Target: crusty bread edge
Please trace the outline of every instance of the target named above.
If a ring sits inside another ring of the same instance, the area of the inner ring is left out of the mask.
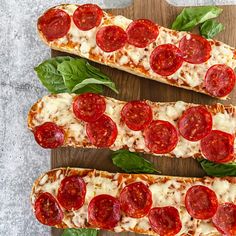
[[[193,87],[182,85],[181,86],[176,84],[170,83],[167,79],[157,78],[153,78],[139,72],[140,71],[135,71],[135,67],[134,69],[130,68],[128,69],[127,67],[113,63],[104,63],[100,61],[96,60],[92,58],[88,58],[83,56],[83,55],[76,51],[71,48],[72,49],[67,49],[50,45],[50,44],[47,40],[43,35],[41,31],[40,31],[37,26],[37,32],[40,38],[45,44],[46,45],[50,47],[51,49],[75,55],[89,60],[97,63],[111,67],[116,69],[121,70],[134,75],[141,77],[159,82],[170,85],[175,87],[182,88],[199,93],[201,93],[217,99],[224,100],[229,99],[228,96],[230,95],[228,95],[224,97],[217,97],[213,96],[205,91],[206,90],[200,90]]]
[[[96,171],[103,174],[104,175],[115,174],[117,173],[113,173],[106,171],[97,170],[93,169],[81,168],[72,167],[74,168],[66,167],[62,167],[54,169],[53,169],[40,175],[34,182],[32,188],[30,196],[30,200],[31,206],[34,212],[34,205],[32,201],[33,195],[37,194],[33,191],[39,186],[39,183],[42,178],[47,174],[53,175],[55,176],[57,171],[67,172],[72,171],[73,171],[73,175],[77,170],[78,174],[81,171]],[[204,178],[192,177],[188,177],[168,176],[162,175],[146,174],[133,174],[123,173],[119,173],[117,174],[124,175],[130,175],[135,176],[138,178],[142,175],[142,176],[146,176],[148,178],[153,178],[151,177],[158,178],[163,178],[172,179],[176,178],[184,184],[189,181],[202,181],[206,178],[211,179],[216,179],[218,178],[202,177]],[[130,232],[146,234],[151,235],[158,235],[152,232],[154,231],[139,232],[137,229],[134,231],[121,231],[124,232]],[[236,177],[226,178],[228,177],[224,178],[221,178],[221,180],[226,179],[230,182],[236,182]],[[64,223],[54,226],[57,228],[68,228]],[[208,236],[212,236],[216,234],[207,234]]]

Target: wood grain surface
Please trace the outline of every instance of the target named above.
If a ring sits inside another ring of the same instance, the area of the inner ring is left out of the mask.
[[[135,99],[148,99],[152,101],[166,102],[182,100],[188,102],[207,104],[215,103],[219,101],[202,94],[178,88],[163,84],[143,78],[138,77],[121,71],[97,64],[91,63],[102,69],[105,74],[109,75],[116,84],[120,92],[118,96],[110,90],[105,89],[104,94],[115,98],[129,101]],[[111,151],[102,149],[96,150],[65,148],[61,148],[52,151],[51,158],[51,168],[62,167],[85,167],[114,172],[119,170],[112,164],[110,156]],[[134,0],[133,4],[129,7],[124,9],[114,9],[109,11],[116,15],[120,14],[132,19],[147,18],[152,20],[165,27],[169,27],[181,9],[170,5],[164,0]],[[199,177],[205,175],[197,162],[192,159],[177,159],[157,157],[149,155],[145,155],[146,158],[154,163],[157,169],[161,171],[163,175],[190,176],[194,176]],[[219,19],[226,27],[225,31],[216,38],[236,48],[236,6],[222,6],[224,10]],[[226,104],[229,103],[236,105],[236,88],[231,95],[231,99],[222,102]],[[60,236],[62,231],[58,229],[52,228],[52,236]],[[102,231],[98,234],[101,236],[115,235],[115,233]],[[52,56],[65,55],[65,53],[61,53],[56,51],[52,51]],[[135,235],[132,233],[121,233],[122,236]]]

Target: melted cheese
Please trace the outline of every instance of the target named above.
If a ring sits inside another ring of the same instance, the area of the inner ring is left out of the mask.
[[[235,50],[227,45],[213,40],[209,40],[212,48],[210,59],[204,63],[198,64],[191,64],[184,61],[182,65],[175,73],[167,77],[163,77],[155,73],[150,67],[150,56],[152,52],[158,45],[170,43],[175,45],[178,47],[180,40],[185,36],[190,37],[190,34],[186,32],[179,32],[159,26],[159,34],[156,40],[145,48],[138,48],[132,45],[126,44],[122,49],[109,53],[103,52],[96,44],[96,33],[101,27],[109,25],[116,25],[126,30],[132,20],[128,19],[123,16],[112,16],[104,12],[104,16],[100,25],[90,30],[86,31],[79,30],[72,21],[71,26],[67,35],[59,39],[49,42],[50,46],[60,47],[60,51],[64,49],[71,52],[89,59],[90,58],[94,58],[90,55],[96,55],[97,60],[115,67],[126,70],[134,71],[139,75],[162,81],[169,82],[170,78],[177,85],[190,87],[206,93],[203,83],[206,72],[213,64],[226,64],[232,68],[236,68],[236,62],[234,55]],[[78,6],[76,5],[71,4],[58,6],[57,7],[67,12],[71,17]],[[145,73],[139,70],[140,67],[145,69]],[[68,38],[73,43],[73,47],[68,41]]]
[[[172,177],[165,180],[166,176],[157,176],[151,175],[151,179],[154,179],[155,182],[148,186],[152,194],[152,198],[153,202],[152,207],[156,207],[173,206],[177,208],[179,212],[182,225],[182,230],[176,235],[189,235],[190,232],[195,232],[195,235],[201,236],[210,234],[214,235],[218,235],[217,231],[210,220],[199,220],[191,218],[191,217],[186,210],[184,202],[186,191],[192,186],[201,184],[214,190],[220,203],[227,202],[232,202],[236,203],[236,185],[232,179],[231,183],[229,180],[217,178],[194,179],[177,177]],[[100,194],[108,194],[118,198],[120,191],[126,186],[126,182],[130,177],[135,182],[142,181],[148,185],[148,178],[144,180],[139,177],[139,175],[130,175],[127,177],[119,176],[123,174],[116,174],[106,173],[106,175],[102,175],[103,171],[94,171],[91,173],[83,177],[87,190],[85,198],[85,203],[79,210],[65,211],[65,216],[62,223],[66,224],[68,228],[85,227],[86,223],[88,220],[88,205],[92,198]],[[140,230],[144,233],[155,234],[152,230],[147,216],[140,218],[135,218],[127,217],[122,211],[122,216],[120,221],[114,229],[115,232],[130,231]],[[56,172],[56,177],[55,181],[50,181],[47,174],[40,177],[38,184],[35,188],[31,199],[33,206],[38,192],[48,192],[56,197],[60,182],[64,177],[60,170]],[[78,171],[81,169],[73,169]]]
[[[33,127],[37,126],[45,122],[50,121],[55,122],[58,126],[63,126],[66,131],[67,135],[66,145],[75,146],[73,145],[79,146],[94,147],[89,142],[86,134],[85,123],[77,119],[74,115],[72,109],[72,104],[73,98],[77,95],[64,93],[62,94],[52,95],[43,97],[41,101],[38,105],[40,111],[37,113],[32,122]],[[116,100],[112,98],[106,97],[106,108],[105,113],[116,123],[118,130],[118,134],[116,140],[110,149],[117,150],[126,147],[131,151],[141,151],[149,153],[150,152],[146,146],[142,132],[143,131],[134,131],[129,129],[125,124],[121,123],[121,118],[120,114],[125,102]],[[146,102],[152,107],[154,120],[158,119],[167,121],[171,123],[175,126],[177,126],[177,121],[185,109],[193,105],[188,104],[181,101],[174,103],[156,103],[148,101]],[[218,112],[213,115],[213,129],[221,130],[232,134],[236,134],[236,119],[235,114],[230,114],[225,111],[224,113]],[[194,142],[188,141],[180,135],[178,144],[170,154],[181,158],[192,157],[200,153],[200,141]],[[235,149],[236,147],[236,141],[235,143]]]

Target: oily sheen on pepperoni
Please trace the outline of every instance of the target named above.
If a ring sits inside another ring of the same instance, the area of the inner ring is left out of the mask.
[[[149,150],[154,153],[159,154],[169,153],[171,151],[175,148],[178,142],[178,133],[175,127],[170,123],[166,121],[160,120],[154,120],[156,121],[152,121],[150,125],[144,130],[144,133],[145,143]]]
[[[218,97],[223,97],[229,94],[233,89],[235,85],[236,76],[232,68],[228,67],[227,65],[221,64],[216,64],[209,68],[205,76],[205,78],[204,85],[207,91],[212,95]]]
[[[127,33],[128,39],[128,43],[137,47],[142,48],[146,47],[147,46],[154,41],[155,41],[159,33],[159,30],[157,25],[153,22],[147,19],[137,19],[139,20],[134,20],[128,27],[126,31]]]
[[[103,12],[102,10],[98,5],[92,4],[85,4],[80,6],[76,9],[76,10],[73,15],[73,20],[75,24],[80,30],[87,31],[91,29],[100,25],[103,16]]]
[[[59,9],[49,9],[44,15],[39,18],[38,23],[38,28],[43,34],[48,41],[52,41],[56,39],[64,37],[68,32],[70,28],[71,22],[70,16],[64,11]]]
[[[79,95],[74,99],[73,104],[73,111],[75,115],[77,118],[87,122],[92,122],[98,119],[102,116],[105,111],[106,107],[106,103],[104,97],[100,96],[100,95],[92,93],[86,93]]]
[[[121,216],[120,211],[120,204],[118,200],[118,199],[106,194],[102,194],[95,197],[90,201],[88,208],[88,221],[90,225],[97,228],[108,229],[112,229],[116,226],[119,221]]]
[[[176,234],[181,230],[182,226],[181,220],[180,219],[178,210],[174,207],[169,206],[165,207],[160,207],[152,208],[149,213],[148,217],[151,227],[155,232],[161,236],[172,236]]]
[[[62,207],[68,210],[76,210],[82,207],[84,203],[86,191],[86,185],[84,181],[81,177],[77,176],[68,176],[70,177],[65,177],[61,182],[60,186],[58,190],[57,198]]]
[[[183,59],[189,63],[196,64],[200,64],[205,62],[210,58],[211,50],[211,46],[207,39],[204,38],[198,35],[193,34],[189,34],[191,35],[184,36],[181,40],[179,44],[179,49],[180,49],[182,53]]]
[[[125,123],[130,129],[135,131],[142,130],[148,126],[151,122],[153,117],[152,114],[152,110],[150,106],[144,101],[132,101],[125,104],[121,111],[121,115],[122,119]]]
[[[65,136],[64,131],[64,130],[52,122],[45,122],[45,123],[41,125],[36,127],[34,131],[34,136],[36,141],[40,146],[44,148],[48,148],[53,149],[59,147],[63,145]]]
[[[87,135],[91,143],[97,147],[108,147],[112,145],[115,141],[117,136],[118,130],[117,132],[117,127],[115,123],[111,118],[106,115],[102,115],[99,119],[93,122],[89,123],[86,124],[86,129]]]
[[[107,52],[112,52],[117,50],[123,48],[127,41],[127,35],[126,33],[121,27],[113,25],[108,25],[110,26],[105,26],[100,29],[99,30],[96,35],[96,42],[99,47],[104,51]]]
[[[212,128],[212,116],[210,112],[203,106],[195,106],[197,107],[192,107],[187,109],[178,120],[178,128],[181,135],[186,139],[190,141],[197,141],[203,138],[211,132]]]
[[[175,46],[171,44],[164,44],[155,48],[151,54],[150,59],[150,65],[153,71],[158,74],[163,76],[167,76],[171,75],[177,71],[181,66],[183,62],[183,60],[181,55],[181,51]]]
[[[144,184],[141,182],[136,182],[131,184],[130,184],[123,188],[123,190],[121,191],[119,199],[120,201],[122,211],[128,216],[134,218],[139,218],[143,217],[148,214],[151,208],[152,204],[152,194],[148,187]]]
[[[225,132],[217,130],[212,130],[211,133],[204,138],[200,141],[200,145],[201,151],[205,158],[213,162],[220,163],[224,163],[232,161],[234,157],[234,136]]]
[[[212,221],[217,230],[224,235],[231,236],[235,236],[236,234],[236,205],[228,202],[229,203],[220,204],[215,215],[213,216]]]
[[[63,218],[63,213],[57,201],[50,193],[46,192],[41,194],[40,194],[38,198],[36,199],[34,207],[35,211],[35,215],[39,222],[45,225],[52,226],[54,226],[61,223]]]
[[[218,204],[217,196],[216,196],[215,192],[207,187],[201,185],[197,185],[188,189],[188,190],[185,196],[185,205],[188,212],[193,218],[200,219],[208,219],[212,218],[215,214],[217,210]]]

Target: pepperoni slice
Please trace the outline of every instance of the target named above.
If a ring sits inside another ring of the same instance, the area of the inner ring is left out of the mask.
[[[92,122],[98,119],[102,116],[105,111],[106,107],[106,103],[104,97],[101,96],[97,94],[91,93],[86,93],[79,95],[74,99],[73,106],[73,111],[75,115],[77,118],[87,122]]]
[[[62,221],[64,216],[62,211],[57,201],[50,193],[46,192],[44,193],[43,193],[36,199],[34,207],[35,211],[35,215],[39,222],[45,225],[52,226],[54,226],[60,224]]]
[[[176,146],[178,142],[178,133],[175,127],[170,123],[166,121],[158,120],[154,121],[153,120],[149,126],[149,127],[144,130],[144,136],[146,145],[150,151],[157,154],[161,154],[168,153],[173,150]]]
[[[188,189],[188,190],[185,196],[185,205],[188,212],[193,218],[200,219],[209,219],[213,217],[217,211],[218,203],[217,197],[214,191],[213,191],[207,187],[201,185],[197,185]]]
[[[232,161],[234,157],[234,136],[225,132],[217,130],[210,131],[212,132],[200,141],[200,145],[201,151],[205,158],[211,161],[218,163],[224,163]]]
[[[159,30],[157,25],[153,22],[147,19],[137,19],[139,20],[134,20],[128,27],[126,31],[127,32],[128,42],[130,44],[140,48],[143,48],[147,46],[154,41],[155,41],[159,33]]]
[[[179,47],[182,52],[183,58],[186,61],[193,64],[200,64],[207,61],[210,57],[211,50],[211,46],[208,40],[198,35],[192,34],[185,36],[180,40]]]
[[[205,76],[205,79],[204,84],[207,91],[208,92],[212,95],[218,97],[223,97],[229,94],[233,89],[235,85],[236,76],[232,68],[228,67],[227,65],[221,64],[216,64],[209,68]]]
[[[178,120],[178,128],[181,135],[186,139],[190,141],[197,141],[203,138],[209,134],[211,132],[212,128],[212,116],[210,112],[203,106],[195,106],[197,107],[192,107],[187,109]]]
[[[97,147],[108,147],[112,145],[115,141],[117,136],[118,130],[117,132],[117,127],[114,121],[109,117],[105,115],[102,115],[99,119],[94,122],[90,123],[87,123],[86,128],[87,135],[91,143]]]
[[[176,208],[169,206],[165,207],[160,207],[152,208],[149,213],[148,217],[151,227],[155,232],[161,236],[172,236],[176,234],[181,230],[182,226],[181,220],[180,219],[178,210]]]
[[[38,27],[39,31],[41,31],[48,41],[52,41],[56,39],[64,37],[68,32],[70,28],[71,22],[70,16],[64,11],[59,9],[49,9],[48,11],[44,13],[44,15],[39,18],[38,23]]]
[[[150,65],[153,71],[158,74],[164,76],[168,76],[176,72],[181,66],[183,62],[183,60],[181,56],[181,51],[175,46],[171,44],[164,44],[155,48],[151,54],[150,59]]]
[[[100,25],[103,16],[103,12],[102,10],[98,5],[92,4],[85,4],[80,6],[76,9],[76,10],[73,15],[73,20],[75,24],[80,30],[87,31],[91,29]]]
[[[119,201],[115,198],[111,196],[106,194],[102,194],[95,197],[90,201],[88,208],[88,222],[93,226],[104,229],[111,229],[115,227],[119,221],[121,217],[120,210],[120,205]]]
[[[139,131],[137,130],[142,130],[148,126],[151,122],[153,117],[152,114],[152,110],[150,106],[144,101],[132,101],[125,104],[121,111],[121,115],[122,119],[128,127],[132,130]]]
[[[139,218],[143,217],[148,214],[151,208],[152,204],[152,194],[148,187],[144,184],[141,182],[136,182],[128,185],[121,191],[119,201],[120,199],[121,209],[130,217],[135,218]]]
[[[127,39],[127,35],[126,33],[121,27],[113,25],[109,25],[111,26],[105,26],[103,27],[97,32],[96,37],[96,42],[97,44],[103,51],[108,52],[112,52],[117,50],[123,48],[126,43]]]
[[[36,127],[34,131],[34,136],[36,141],[40,146],[44,148],[48,148],[53,149],[62,146],[64,142],[65,136],[64,130],[52,122],[45,122],[45,123],[41,125]]]
[[[232,203],[226,203],[219,205],[219,206],[216,213],[212,219],[212,221],[217,230],[224,235],[231,236],[235,236],[236,234],[236,205]]]
[[[82,207],[84,203],[86,191],[86,185],[84,181],[81,177],[77,176],[68,176],[70,177],[65,177],[61,182],[60,186],[58,190],[57,198],[59,202],[65,209],[70,210],[76,210]]]

